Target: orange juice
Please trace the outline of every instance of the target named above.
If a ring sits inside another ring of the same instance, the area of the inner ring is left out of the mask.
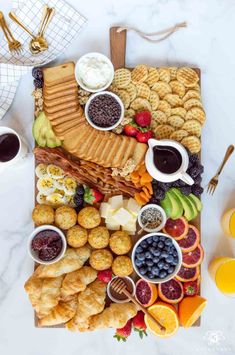
[[[209,267],[209,271],[210,275],[215,282],[218,289],[223,293],[229,296],[234,296],[235,298],[235,259],[228,257],[217,257],[210,263]]]
[[[230,236],[235,238],[235,208],[231,209],[227,210],[222,217],[221,221],[222,227],[224,231],[225,235]]]

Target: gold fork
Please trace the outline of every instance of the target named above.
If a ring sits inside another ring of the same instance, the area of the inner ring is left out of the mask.
[[[231,145],[228,147],[223,160],[215,176],[210,180],[207,191],[208,193],[213,195],[214,192],[218,184],[219,176],[223,169],[226,163],[233,152],[234,151],[234,147],[235,146]]]
[[[3,13],[0,10],[0,25],[3,31],[8,43],[8,47],[11,53],[12,52],[16,52],[17,54],[21,53],[22,49],[22,46],[20,42],[14,38],[5,20]]]
[[[149,313],[147,309],[142,306],[127,290],[125,282],[120,278],[115,278],[111,283],[111,289],[112,287],[114,291],[120,294],[124,293],[129,299],[130,300],[139,308],[159,327],[161,331],[165,332],[166,330],[166,328],[157,320]]]

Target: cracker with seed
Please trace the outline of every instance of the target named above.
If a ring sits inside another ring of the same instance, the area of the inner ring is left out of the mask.
[[[203,108],[201,101],[195,98],[192,98],[190,99],[186,101],[185,100],[184,107],[187,111],[194,107],[198,107]]]
[[[205,113],[202,108],[197,107],[193,107],[186,113],[185,120],[190,120],[194,119],[200,122],[202,126],[205,122],[206,118]]]
[[[172,93],[172,90],[169,84],[165,82],[161,81],[159,81],[153,85],[151,89],[154,91],[156,91],[161,99],[163,99],[166,94]]]
[[[121,68],[116,70],[114,76],[113,85],[117,87],[119,89],[125,88],[130,84],[131,80],[131,71],[125,68]]]
[[[175,129],[171,126],[166,124],[164,125],[160,125],[155,128],[154,132],[157,139],[169,139],[171,134],[173,133]]]
[[[175,115],[168,117],[167,122],[168,123],[172,126],[176,128],[178,128],[182,127],[183,123],[184,125],[184,120],[181,116]]]
[[[183,100],[183,104],[184,103],[188,100],[192,98],[199,99],[200,101],[201,97],[200,93],[196,90],[191,89],[193,90],[188,90],[186,94],[184,95],[182,99]]]
[[[172,106],[170,107],[175,107],[182,106],[183,103],[181,98],[178,95],[174,94],[167,94],[164,96],[164,100],[165,100]]]
[[[136,85],[136,89],[137,97],[141,97],[148,100],[150,95],[150,93],[151,91],[149,86],[145,83],[140,83]]]
[[[171,80],[176,80],[177,78],[177,72],[178,68],[176,67],[169,67],[170,74],[171,78]]]
[[[193,154],[199,153],[201,149],[201,143],[198,137],[191,135],[182,139],[181,144],[183,145]]]
[[[140,98],[138,97],[131,103],[130,108],[136,111],[144,110],[151,111],[151,106],[148,100],[146,99]]]
[[[169,83],[171,79],[170,71],[169,68],[160,68],[158,69],[159,75],[159,80],[164,82]]]
[[[130,97],[130,101],[132,102],[137,96],[137,92],[136,87],[134,84],[130,83],[129,83],[127,87],[125,89],[128,93]]]
[[[145,81],[146,84],[151,87],[159,80],[159,73],[157,69],[158,68],[150,67],[148,70],[148,76],[146,80]]]
[[[171,105],[165,100],[161,100],[159,101],[158,110],[159,110],[165,113],[168,118],[171,114]]]
[[[167,117],[165,113],[159,110],[155,110],[157,111],[152,111],[152,119],[158,123],[159,124],[163,124],[167,122]]]
[[[130,103],[130,96],[126,90],[122,89],[118,90],[117,94],[120,98],[123,103],[125,109],[127,109],[129,107]]]
[[[172,89],[172,93],[175,94],[176,94],[181,98],[185,95],[186,89],[185,91],[185,86],[177,80],[174,80],[169,83],[169,85],[170,85]]]
[[[151,91],[149,98],[149,100],[151,107],[153,111],[157,110],[159,103],[159,98],[158,94],[154,91]]]
[[[170,139],[180,142],[181,142],[181,140],[189,135],[187,131],[183,129],[180,129],[175,131],[170,135]]]
[[[194,135],[198,137],[202,136],[201,135],[201,125],[199,121],[195,120],[191,119],[193,120],[188,120],[183,124],[182,129],[186,130],[190,135]]]

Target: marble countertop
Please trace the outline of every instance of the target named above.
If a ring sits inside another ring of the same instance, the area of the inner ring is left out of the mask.
[[[227,207],[235,207],[235,153],[226,167],[215,195],[211,197],[205,193],[202,198],[204,206],[202,214],[202,241],[205,251],[205,259],[202,266],[202,295],[208,299],[208,304],[204,312],[200,328],[182,329],[171,339],[158,339],[151,335],[141,341],[135,333],[126,343],[117,343],[113,336],[113,330],[101,331],[85,334],[72,334],[63,329],[35,329],[33,321],[33,312],[23,288],[23,284],[31,272],[33,265],[26,252],[26,240],[33,227],[31,216],[34,200],[34,166],[33,157],[29,156],[21,166],[10,169],[0,176],[0,328],[0,353],[6,355],[76,355],[99,355],[118,354],[139,355],[144,353],[164,355],[197,354],[222,354],[231,355],[235,353],[235,344],[234,299],[223,296],[218,291],[208,275],[208,263],[214,256],[223,255],[234,256],[235,242],[224,237],[220,224],[220,216]],[[203,185],[205,186],[220,162],[228,145],[235,142],[234,96],[235,66],[234,56],[235,4],[233,0],[222,1],[218,0],[117,0],[89,0],[83,1],[67,0],[88,18],[88,23],[64,55],[57,59],[60,63],[69,58],[75,60],[82,54],[89,51],[98,51],[109,54],[109,27],[117,24],[133,26],[149,32],[168,27],[178,22],[187,21],[189,28],[181,30],[165,41],[158,44],[151,44],[141,39],[134,33],[128,33],[127,56],[127,65],[134,65],[141,62],[157,65],[186,65],[202,68],[202,97],[207,116],[207,121],[203,131],[202,160],[205,166]],[[13,104],[0,125],[8,125],[21,133],[32,147],[33,145],[31,131],[33,115],[32,77],[28,75],[22,79]],[[9,0],[0,5],[3,12],[8,13],[11,5]]]

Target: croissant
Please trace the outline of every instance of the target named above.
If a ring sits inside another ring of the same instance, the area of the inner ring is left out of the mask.
[[[66,302],[60,301],[57,306],[52,309],[46,316],[41,319],[38,320],[38,324],[40,327],[45,326],[52,326],[68,322],[75,314],[77,306],[77,295],[74,295],[70,300]]]
[[[83,332],[88,330],[89,326],[90,317],[103,311],[105,305],[106,291],[106,284],[100,280],[96,279],[94,282],[87,286],[87,287],[83,292],[79,293],[78,298],[78,304],[77,309],[75,315],[66,325],[67,328],[72,331],[78,331]]]
[[[87,266],[84,266],[80,269],[67,274],[63,280],[61,291],[61,296],[60,294],[61,299],[65,301],[69,299],[69,297],[74,294],[85,290],[88,284],[89,284],[95,280],[97,276],[97,271],[95,270],[91,267]]]
[[[91,250],[89,246],[83,246],[83,247],[75,249],[69,248],[66,250],[64,257],[57,262],[49,265],[40,265],[36,270],[34,273],[35,278],[36,277],[43,278],[50,278],[57,277],[70,272],[80,269],[90,256],[91,252]]]
[[[137,313],[137,309],[134,303],[125,303],[121,304],[111,303],[111,305],[105,309],[101,314],[95,315],[90,318],[89,330],[93,330],[112,327],[113,328],[121,328],[126,324],[128,320],[134,317]]]
[[[38,303],[35,309],[38,317],[41,318],[47,315],[53,307],[54,308],[58,303],[60,298],[60,294],[63,277],[64,276],[58,276],[60,277],[44,279],[43,282],[42,286],[41,293]]]
[[[33,274],[25,283],[24,287],[26,292],[27,292],[28,296],[33,308],[36,310],[41,296],[42,285],[43,283],[43,279],[35,278]]]

